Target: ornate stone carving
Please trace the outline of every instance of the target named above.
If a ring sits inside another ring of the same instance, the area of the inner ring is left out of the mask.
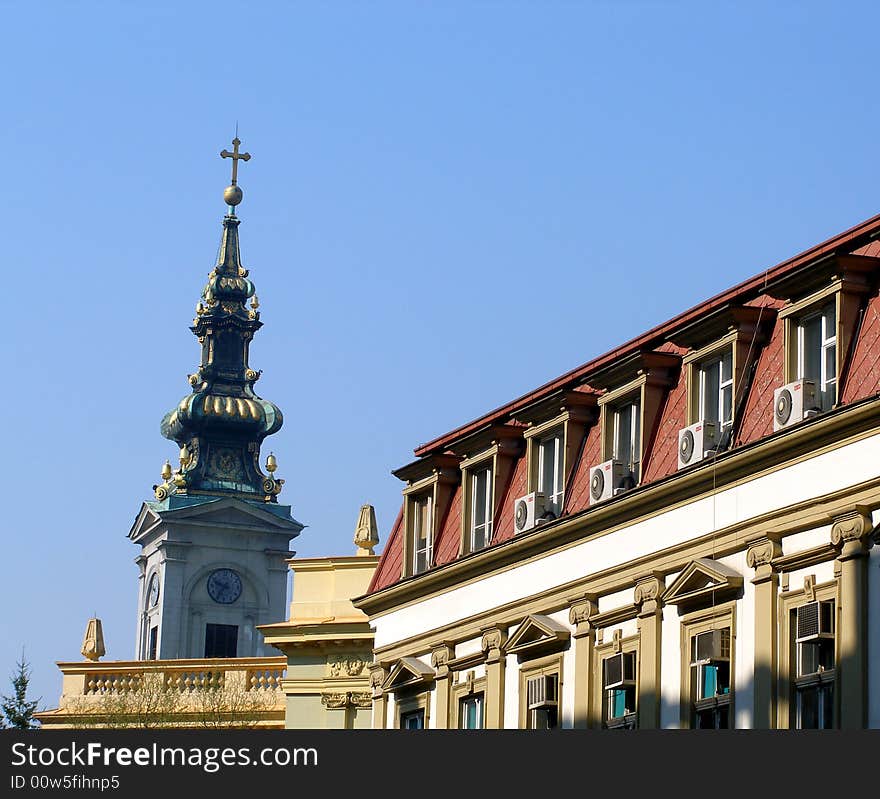
[[[754,582],[766,580],[771,577],[774,571],[773,560],[782,554],[782,547],[778,540],[767,538],[763,538],[751,544],[747,550],[746,555],[747,565],[756,571]]]
[[[441,676],[447,674],[449,670],[448,667],[449,661],[454,658],[454,648],[448,644],[441,644],[434,648],[431,655],[431,662],[432,666]]]
[[[840,550],[839,558],[846,559],[863,555],[870,546],[869,538],[873,528],[871,517],[866,513],[859,510],[854,510],[835,519],[831,531],[831,543]]]
[[[594,598],[588,597],[576,600],[571,604],[569,612],[569,620],[571,625],[580,625],[589,623],[589,618],[597,613],[598,605]]]
[[[373,697],[378,698],[382,696],[383,692],[383,686],[388,676],[387,670],[383,667],[379,665],[372,665],[370,671],[370,683]]]
[[[803,588],[805,599],[810,602],[815,601],[815,575],[809,574],[804,576],[803,581]]]
[[[489,657],[500,657],[501,653],[506,637],[505,631],[500,628],[493,628],[484,629],[481,641],[481,649]]]
[[[370,692],[351,692],[350,699],[352,705],[357,708],[370,708],[372,705],[372,696]]]
[[[321,696],[321,701],[322,705],[329,709],[337,709],[344,708],[348,705],[349,694],[346,692],[333,692],[331,693],[323,693]]]
[[[354,654],[345,654],[343,655],[335,655],[328,658],[328,671],[330,676],[335,677],[340,677],[345,676],[352,677],[359,676],[363,672],[367,665],[367,661],[362,656]]]
[[[665,587],[665,584],[661,576],[657,574],[652,574],[641,578],[637,579],[634,591],[634,604],[640,607],[639,615],[642,616],[653,614],[659,611],[661,606],[660,597]]]
[[[379,542],[379,536],[374,507],[368,503],[361,506],[354,536],[354,542],[357,548],[356,554],[359,556],[370,556],[374,554],[374,548]]]

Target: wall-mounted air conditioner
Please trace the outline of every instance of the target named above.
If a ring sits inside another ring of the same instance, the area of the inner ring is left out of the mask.
[[[678,449],[678,468],[681,469],[698,462],[713,454],[717,448],[719,437],[719,425],[713,421],[702,420],[679,430]]]
[[[590,468],[590,505],[609,499],[624,490],[621,484],[628,472],[623,462],[616,460],[609,460]]]
[[[530,678],[527,683],[527,697],[528,709],[531,710],[549,707],[556,706],[557,702],[557,679],[556,675],[543,675],[534,678]]]
[[[802,379],[785,385],[775,390],[774,395],[774,407],[773,418],[774,432],[800,422],[804,419],[817,414],[820,406],[819,395],[814,381]]]
[[[604,659],[602,664],[603,668],[603,686],[604,690],[623,688],[635,685],[635,658],[632,652],[617,654]]]
[[[824,638],[833,638],[834,632],[834,603],[829,601],[812,601],[796,608],[796,643],[818,640]]]
[[[514,507],[514,519],[515,533],[523,532],[534,527],[545,509],[545,495],[540,492],[532,492],[515,500]]]

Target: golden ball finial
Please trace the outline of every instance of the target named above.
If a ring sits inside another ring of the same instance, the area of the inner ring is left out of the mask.
[[[171,477],[173,473],[172,468],[169,461],[167,459],[162,468],[161,472],[161,476],[163,480],[168,481]]]
[[[273,453],[270,453],[266,461],[266,469],[270,474],[274,474],[277,468],[277,461]]]
[[[243,193],[240,187],[235,184],[231,184],[224,191],[224,199],[228,206],[236,206],[241,203],[243,197]]]

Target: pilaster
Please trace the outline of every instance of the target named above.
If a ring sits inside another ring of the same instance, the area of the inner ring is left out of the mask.
[[[836,518],[831,528],[831,542],[839,551],[837,559],[840,566],[837,650],[836,667],[838,671],[840,729],[864,729],[867,723],[867,587],[868,551],[872,545],[873,522],[868,511],[858,508]]]
[[[452,675],[448,662],[454,658],[454,645],[445,642],[434,646],[430,660],[435,672],[435,687],[436,709],[434,720],[434,727],[438,729],[445,729],[449,727],[450,705],[450,684]]]
[[[754,706],[753,729],[772,729],[776,727],[777,700],[778,641],[777,631],[779,575],[772,562],[782,554],[781,542],[776,538],[763,537],[752,542],[746,552],[747,565],[756,572],[751,582],[755,587],[755,611],[754,664],[753,668]]]
[[[657,729],[660,725],[660,676],[662,603],[660,598],[665,586],[661,573],[654,572],[636,580],[634,592],[634,604],[638,607],[637,618],[639,633],[639,689],[637,719],[638,729]]]
[[[383,690],[383,686],[388,676],[388,672],[386,668],[379,664],[373,664],[370,668],[370,680],[372,699],[373,712],[372,717],[372,725],[373,729],[385,729],[387,722],[387,696]]]
[[[484,629],[481,642],[481,648],[485,655],[487,687],[486,686],[485,723],[485,729],[502,729],[504,724],[505,673],[506,659],[503,648],[506,640],[506,630],[499,627],[489,627]]]
[[[573,723],[575,729],[585,729],[599,726],[590,711],[593,705],[592,697],[595,687],[593,683],[593,662],[595,643],[595,629],[590,622],[590,618],[598,612],[598,604],[594,596],[587,596],[574,600],[569,611],[569,622],[576,628],[573,634],[575,655],[575,689]]]

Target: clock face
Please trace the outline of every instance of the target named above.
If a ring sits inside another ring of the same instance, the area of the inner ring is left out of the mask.
[[[223,604],[230,604],[234,602],[239,598],[242,588],[242,584],[240,576],[234,571],[223,567],[212,572],[207,581],[207,587],[210,597],[216,602]]]
[[[159,579],[158,574],[153,574],[150,580],[148,591],[148,607],[152,608],[157,605],[159,597]]]

